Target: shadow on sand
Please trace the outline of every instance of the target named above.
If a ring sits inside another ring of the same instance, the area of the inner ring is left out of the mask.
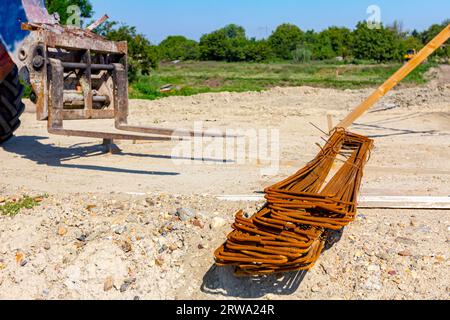
[[[2,145],[3,150],[16,154],[24,158],[35,162],[40,165],[45,165],[53,167],[72,168],[76,169],[100,171],[106,172],[127,173],[131,174],[152,175],[169,176],[180,175],[176,172],[169,172],[151,171],[127,169],[112,167],[105,165],[98,166],[94,165],[69,164],[64,162],[76,159],[83,158],[94,157],[106,154],[108,152],[104,145],[91,145],[87,146],[77,145],[69,147],[59,147],[52,144],[45,144],[40,141],[49,139],[47,137],[31,136],[21,136],[19,137],[14,137],[10,140]],[[119,152],[113,156],[144,156],[146,155],[128,154]]]
[[[255,277],[235,277],[233,267],[218,267],[213,265],[204,276],[201,288],[202,292],[213,295],[220,295],[239,298],[246,298],[250,299],[261,298],[268,294],[285,295],[290,295],[296,292],[305,278],[307,271],[301,271],[267,276]]]
[[[305,279],[308,271],[301,271],[291,272],[255,277],[236,277],[234,274],[234,267],[220,267],[213,265],[203,277],[203,282],[201,286],[201,291],[207,294],[214,295],[219,295],[231,297],[252,299],[261,298],[269,294],[274,294],[280,296],[284,296],[293,294],[298,290]],[[325,245],[324,252],[329,250],[341,241],[345,228],[338,231],[328,231],[327,239]]]

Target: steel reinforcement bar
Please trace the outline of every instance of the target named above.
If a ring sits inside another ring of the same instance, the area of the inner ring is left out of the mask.
[[[364,167],[374,143],[371,139],[340,129],[336,129],[317,157],[304,168],[285,180],[265,189],[267,204],[251,218],[245,218],[243,211],[238,212],[233,227],[234,231],[229,234],[226,242],[215,251],[216,264],[220,266],[230,265],[235,266],[237,275],[263,275],[288,271],[305,270],[312,268],[335,232],[340,230],[355,219],[357,199]]]

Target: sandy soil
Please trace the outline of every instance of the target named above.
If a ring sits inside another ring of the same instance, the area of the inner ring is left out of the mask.
[[[277,88],[261,93],[229,93],[203,94],[191,97],[173,97],[157,101],[131,100],[131,123],[193,129],[195,121],[202,121],[203,128],[234,129],[278,129],[280,133],[280,168],[275,175],[263,174],[268,162],[252,160],[242,164],[220,156],[204,159],[193,154],[194,160],[181,164],[171,159],[172,150],[181,142],[134,143],[121,141],[119,154],[104,153],[98,140],[48,136],[45,123],[36,122],[29,103],[17,136],[0,148],[0,201],[26,194],[37,195],[46,193],[50,196],[37,208],[23,211],[14,218],[0,216],[0,298],[54,299],[63,298],[153,299],[158,298],[219,298],[311,299],[322,298],[361,299],[421,299],[450,298],[449,271],[450,213],[446,211],[408,210],[362,210],[357,221],[348,227],[342,240],[324,255],[312,272],[256,279],[236,279],[231,270],[213,267],[212,251],[225,240],[236,210],[243,208],[252,214],[260,204],[220,202],[214,196],[221,194],[252,194],[294,172],[317,154],[322,133],[312,123],[323,130],[327,128],[327,114],[332,114],[335,124],[369,94],[371,90],[340,90],[300,87],[296,88]],[[431,83],[420,87],[401,87],[394,91],[352,127],[353,131],[373,137],[377,145],[365,172],[362,191],[367,195],[415,195],[450,196],[450,70],[448,66],[435,71]],[[67,128],[107,129],[112,126],[110,121],[68,122]]]

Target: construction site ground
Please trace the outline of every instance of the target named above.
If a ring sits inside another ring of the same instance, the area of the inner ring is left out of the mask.
[[[231,159],[185,157],[189,163],[182,164],[172,161],[172,150],[179,142],[136,143],[119,141],[120,153],[105,153],[101,141],[85,138],[48,136],[45,122],[37,122],[30,102],[15,137],[0,148],[0,202],[26,195],[47,195],[38,207],[23,210],[14,217],[0,216],[0,299],[224,299],[247,298],[276,299],[448,299],[450,294],[449,249],[450,237],[450,211],[428,210],[360,209],[358,219],[346,228],[341,241],[323,255],[311,271],[256,278],[234,278],[232,269],[214,267],[213,252],[225,240],[238,209],[253,213],[264,203],[218,201],[217,195],[251,195],[297,171],[317,154],[323,135],[312,123],[323,130],[327,129],[327,114],[332,114],[335,123],[369,95],[372,89],[348,90],[297,87],[293,88],[275,88],[262,92],[202,94],[190,97],[172,97],[156,101],[130,100],[131,122],[137,124],[192,129],[195,121],[202,121],[204,129],[280,129],[280,168],[276,176],[261,174],[268,163],[252,161],[237,163]],[[444,66],[430,73],[431,82],[421,87],[399,87],[356,123],[350,130],[373,137],[376,147],[366,168],[362,186],[363,195],[450,196],[450,67]],[[67,128],[109,129],[113,123],[101,120],[68,123]]]

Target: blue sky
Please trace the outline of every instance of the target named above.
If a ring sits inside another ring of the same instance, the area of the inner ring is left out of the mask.
[[[332,25],[354,27],[357,22],[368,18],[367,9],[370,5],[378,5],[381,10],[381,19],[383,23],[390,23],[396,20],[402,21],[406,29],[423,29],[434,23],[439,23],[446,19],[450,18],[450,0],[277,0],[127,0],[92,0],[96,18],[107,12],[112,20],[120,21],[137,27],[139,32],[146,34],[153,43],[158,43],[169,35],[181,35],[198,40],[202,34],[210,32],[230,23],[235,23],[245,27],[249,36],[260,38],[270,35],[273,29],[280,24],[286,22],[293,23],[305,30],[310,29],[321,30]]]

